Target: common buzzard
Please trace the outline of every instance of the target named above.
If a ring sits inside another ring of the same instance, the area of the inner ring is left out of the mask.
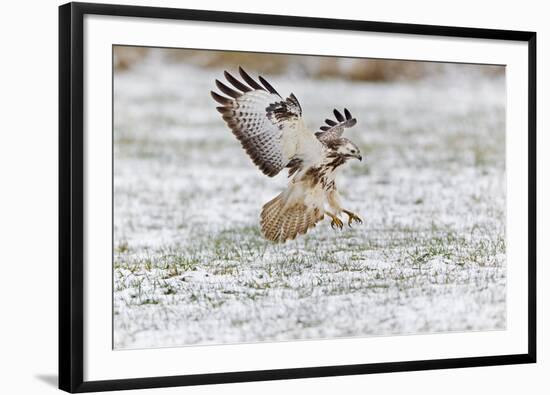
[[[348,217],[348,226],[354,222],[363,223],[359,216],[341,207],[340,198],[335,182],[336,172],[346,161],[353,158],[362,160],[359,148],[350,140],[342,137],[344,130],[355,125],[357,121],[348,110],[344,108],[344,114],[335,109],[334,114],[336,120],[328,119],[318,132],[314,133],[306,127],[302,117],[302,109],[298,100],[292,93],[285,99],[260,75],[257,82],[239,66],[239,73],[243,81],[237,79],[226,71],[223,73],[233,89],[216,79],[216,86],[226,97],[212,91],[211,96],[221,105],[216,108],[252,160],[264,174],[273,177],[287,167],[291,179],[286,190],[264,205],[261,214],[261,227],[263,235],[268,239],[277,242],[283,242],[305,233],[323,219],[325,214],[331,218],[331,227],[343,229],[343,221],[338,217],[343,211]]]

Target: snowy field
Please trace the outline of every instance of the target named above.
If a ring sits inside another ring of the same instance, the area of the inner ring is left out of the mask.
[[[345,133],[361,147],[364,162],[352,161],[345,166],[338,179],[344,206],[362,217],[364,224],[333,231],[327,218],[303,238],[280,245],[265,241],[258,230],[261,206],[285,188],[286,173],[271,179],[261,174],[250,161],[217,112],[209,94],[224,68],[201,69],[181,63],[164,63],[153,57],[126,71],[114,73],[114,348],[121,349],[207,344],[505,329],[506,321],[505,166],[505,76],[481,74],[476,66],[448,65],[443,74],[411,82],[359,82],[334,79],[315,80],[300,76],[265,76],[283,96],[293,91],[302,104],[306,123],[316,130],[333,109],[347,107],[358,120],[358,125]]]

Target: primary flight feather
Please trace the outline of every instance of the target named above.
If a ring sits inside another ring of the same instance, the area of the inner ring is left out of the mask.
[[[221,94],[212,91],[211,96],[221,105],[216,108],[254,163],[265,174],[272,177],[287,167],[291,178],[287,189],[264,205],[261,214],[261,225],[262,233],[267,239],[277,242],[283,242],[305,233],[323,219],[325,214],[331,218],[331,227],[342,229],[343,223],[338,216],[342,213],[346,213],[350,227],[353,221],[361,223],[360,217],[348,210],[342,208],[335,180],[336,170],[348,160],[353,158],[362,160],[359,148],[348,139],[342,137],[344,130],[358,123],[348,110],[344,108],[344,114],[335,109],[334,114],[336,120],[326,119],[324,124],[316,134],[306,127],[302,117],[302,108],[297,98],[292,93],[285,99],[261,76],[256,80],[239,67],[241,81],[225,71],[224,76],[231,87],[218,80],[214,81]]]

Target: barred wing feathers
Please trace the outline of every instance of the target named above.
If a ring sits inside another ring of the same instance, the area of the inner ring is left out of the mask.
[[[261,75],[258,82],[248,75],[243,69],[239,67],[239,73],[244,82],[238,80],[226,71],[224,75],[232,88],[216,79],[216,86],[226,97],[211,91],[212,98],[222,105],[217,108],[225,121],[252,160],[264,174],[273,177],[293,161],[299,160],[303,163],[314,163],[321,156],[321,145],[312,133],[306,130],[303,123],[301,106],[296,97],[292,94],[284,100],[279,94]]]
[[[356,118],[352,116],[348,109],[344,109],[344,116],[336,109],[333,110],[336,121],[327,118],[325,121],[326,125],[320,127],[321,132],[318,132],[315,134],[319,140],[324,141],[340,138],[346,128],[350,128],[354,126],[357,122]]]

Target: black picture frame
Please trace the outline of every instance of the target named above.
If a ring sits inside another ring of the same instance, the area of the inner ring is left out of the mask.
[[[197,10],[85,3],[69,3],[59,7],[59,388],[69,392],[83,392],[258,381],[393,372],[531,363],[536,361],[536,32],[361,21]],[[269,370],[138,378],[100,381],[84,381],[83,321],[84,313],[83,297],[84,275],[83,271],[84,201],[83,189],[84,183],[83,153],[84,149],[83,122],[83,19],[86,14],[196,21],[330,29],[483,39],[520,41],[528,43],[528,162],[528,353],[522,354],[429,360]]]

